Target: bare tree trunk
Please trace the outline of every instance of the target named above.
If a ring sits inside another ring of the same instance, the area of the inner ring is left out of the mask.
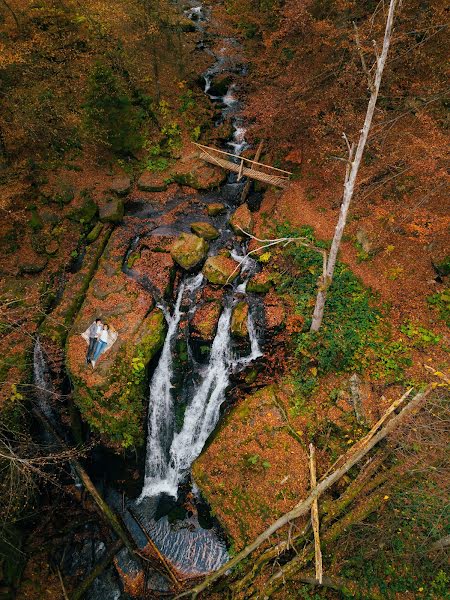
[[[318,499],[316,498],[313,502],[311,509],[311,521],[314,533],[315,555],[315,571],[316,579],[320,585],[322,584],[323,574],[323,565],[319,529],[319,516]],[[316,475],[316,469],[315,448],[313,444],[310,444],[310,467],[311,489],[315,488],[317,484]]]
[[[355,153],[354,145],[350,145],[344,133],[344,137],[348,145],[349,155],[344,184],[344,192],[339,216],[328,259],[325,280],[320,282],[310,332],[318,331],[321,326],[328,289],[332,282],[337,256],[346,224],[348,212],[354,191],[355,183],[370,129],[383,73],[392,36],[394,17],[397,0],[390,0],[389,10],[387,19],[381,56],[376,55],[376,71],[374,81],[369,80],[369,87],[371,94],[364,123]]]

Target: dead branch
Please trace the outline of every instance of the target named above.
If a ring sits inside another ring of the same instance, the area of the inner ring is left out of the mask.
[[[311,521],[314,535],[315,555],[315,568],[316,580],[322,585],[323,571],[323,565],[319,529],[319,517],[318,500],[317,498],[312,502],[311,513]],[[311,489],[315,488],[317,484],[316,472],[315,446],[311,443],[309,447],[310,451],[310,459],[309,463],[310,467]]]

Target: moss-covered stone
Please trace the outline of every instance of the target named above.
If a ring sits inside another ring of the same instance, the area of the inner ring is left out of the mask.
[[[86,237],[86,241],[89,245],[90,244],[96,241],[102,230],[103,226],[104,225],[100,222],[93,227]]]
[[[237,209],[230,219],[230,225],[237,235],[245,236],[245,232],[252,234],[254,224],[252,215],[246,204],[243,204],[237,208]]]
[[[192,234],[182,233],[173,243],[171,247],[171,255],[175,262],[185,269],[189,270],[200,264],[204,259],[208,251],[208,244],[204,239]]]
[[[207,222],[195,222],[191,224],[191,229],[193,233],[202,238],[207,240],[211,240],[216,239],[220,235],[218,230],[211,224]]]
[[[247,288],[247,292],[254,293],[267,293],[272,286],[272,278],[266,271],[262,271],[256,274],[248,281]]]
[[[247,302],[242,301],[237,303],[233,310],[231,319],[231,323],[230,327],[231,333],[234,337],[240,338],[244,338],[248,337],[248,314],[249,308]]]
[[[149,364],[163,345],[166,331],[166,324],[162,310],[154,309],[139,327],[136,337],[125,342],[115,354],[111,363],[92,384],[84,377],[72,376],[74,383],[74,399],[83,417],[92,428],[103,434],[108,441],[126,447],[142,445],[144,440],[144,404],[147,388],[147,374]]]
[[[122,222],[124,215],[124,205],[123,201],[119,198],[112,198],[100,207],[99,215],[100,221],[104,223],[107,222],[115,223],[116,224]]]
[[[222,214],[226,212],[226,207],[224,204],[220,203],[212,203],[207,205],[207,214],[210,216],[215,216],[219,214]]]
[[[87,195],[81,207],[75,209],[70,212],[68,216],[70,220],[85,224],[89,223],[97,216],[98,212],[98,207],[90,195]]]
[[[210,283],[218,285],[225,285],[234,281],[237,277],[239,273],[239,263],[228,257],[221,255],[209,257],[206,261],[202,271],[205,277]]]
[[[124,196],[128,194],[131,188],[131,179],[126,175],[119,175],[116,177],[114,177],[109,186],[109,191],[115,194],[120,196]]]

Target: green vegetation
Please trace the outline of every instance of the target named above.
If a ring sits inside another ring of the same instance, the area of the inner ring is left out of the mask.
[[[295,379],[299,394],[294,407],[297,412],[304,410],[304,399],[310,396],[317,387],[319,376],[332,372],[365,372],[374,379],[390,383],[402,383],[405,379],[405,370],[412,364],[411,349],[422,350],[428,346],[439,342],[440,337],[417,323],[406,322],[395,336],[375,295],[365,287],[345,264],[338,262],[332,284],[330,288],[322,327],[318,333],[310,333],[309,329],[317,290],[317,281],[322,271],[322,258],[319,254],[299,245],[292,244],[286,252],[294,267],[278,277],[276,284],[278,292],[293,295],[297,310],[305,319],[303,331],[294,338],[295,353],[300,359]],[[298,231],[292,231],[287,225],[277,231],[282,236],[305,236],[319,246],[324,245],[314,239],[312,227],[305,227]]]
[[[144,139],[142,131],[145,118],[151,114],[150,99],[136,91],[132,97],[124,84],[108,65],[99,63],[94,66],[88,82],[88,92],[84,108],[85,112],[86,128],[93,136],[95,140],[109,148],[118,155],[132,155],[143,147]]]
[[[429,304],[437,309],[439,313],[441,319],[445,322],[448,327],[450,327],[450,289],[446,288],[444,291],[432,295],[427,298]]]

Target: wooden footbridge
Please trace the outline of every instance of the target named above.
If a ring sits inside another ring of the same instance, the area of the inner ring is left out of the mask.
[[[231,171],[238,174],[238,182],[242,177],[246,177],[260,181],[267,184],[285,188],[289,181],[289,177],[293,173],[246,158],[194,142],[194,143],[200,150],[200,158],[210,163]]]

